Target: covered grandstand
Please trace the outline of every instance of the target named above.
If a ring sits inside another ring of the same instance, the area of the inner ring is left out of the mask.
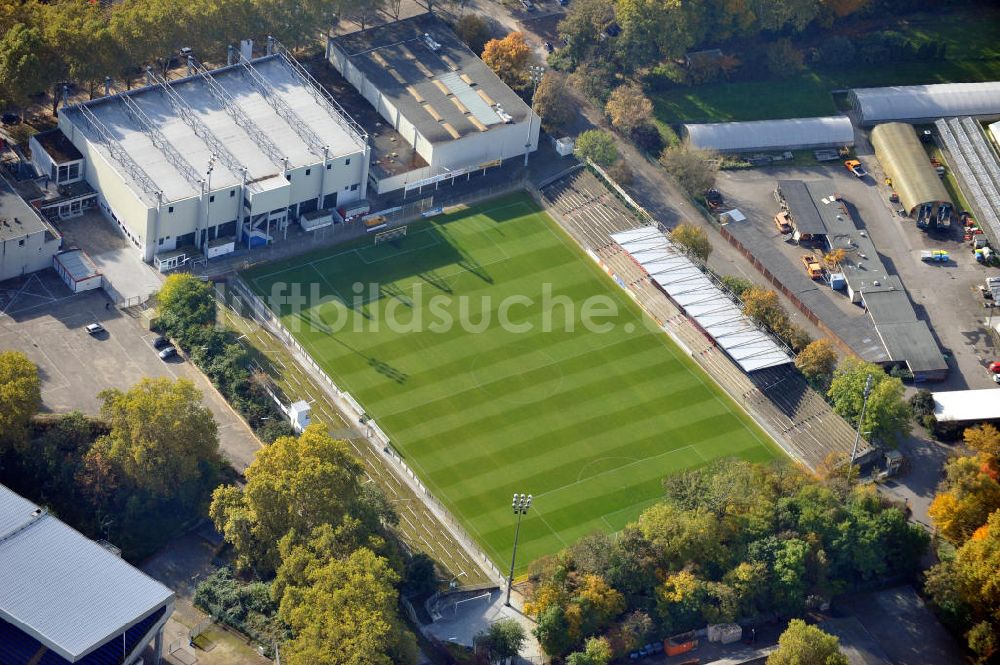
[[[33,503],[0,484],[0,664],[63,665],[70,662],[91,665],[127,665],[138,662],[152,641],[155,655],[160,653],[163,627],[174,608],[174,593],[121,559],[117,553],[85,537]]]
[[[880,122],[894,121],[925,122],[948,116],[963,116],[1000,117],[1000,81],[975,83],[956,83],[852,89],[849,95],[852,105],[858,114],[860,123],[864,126],[870,126]]]
[[[871,141],[877,157],[887,176],[891,178],[895,189],[906,212],[920,221],[930,218],[936,222],[940,215],[950,215],[953,204],[941,179],[929,162],[929,158],[912,125],[901,123],[887,123],[876,126],[871,133]]]
[[[792,359],[787,351],[743,314],[738,305],[689,258],[679,250],[658,230],[652,227],[642,227],[613,234],[611,238],[635,260],[658,286],[690,317],[747,373],[790,363]]]
[[[757,150],[791,150],[813,148],[836,148],[854,145],[854,132],[850,119],[846,116],[818,117],[726,123],[683,124],[683,133],[693,147],[724,152],[741,152]]]

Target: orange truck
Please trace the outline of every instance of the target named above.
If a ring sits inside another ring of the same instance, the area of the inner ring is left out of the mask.
[[[820,263],[814,255],[809,254],[801,256],[801,260],[803,265],[807,273],[811,279],[818,279],[822,277],[823,271]]]
[[[845,167],[858,178],[863,178],[868,174],[859,160],[853,159],[844,162]]]

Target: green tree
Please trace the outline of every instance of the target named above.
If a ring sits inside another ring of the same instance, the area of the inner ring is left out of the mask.
[[[681,56],[694,43],[690,23],[692,16],[681,0],[615,0],[615,19],[622,29],[615,46],[620,59],[627,71],[634,71],[665,59]]]
[[[772,76],[785,78],[792,76],[804,69],[804,54],[786,38],[781,38],[766,46],[766,66]]]
[[[592,637],[587,639],[583,652],[575,652],[569,655],[566,660],[566,665],[607,665],[611,660],[613,656],[613,652],[610,644],[606,637]]]
[[[345,554],[330,543],[335,540],[330,524],[319,528],[307,542],[297,545],[289,538],[282,542],[282,561],[271,592],[279,604],[279,616],[292,630],[294,637],[282,647],[282,660],[292,665],[358,665],[362,663],[374,665],[410,664],[416,662],[416,645],[413,636],[405,629],[396,612],[398,596],[395,586],[400,580],[388,560],[364,546]]]
[[[570,3],[567,13],[557,28],[558,33],[566,37],[567,45],[563,50],[574,62],[578,63],[590,57],[595,49],[599,48],[602,43],[602,33],[615,19],[613,0],[576,0]]]
[[[778,649],[767,658],[767,665],[848,665],[849,661],[840,649],[838,638],[824,632],[815,626],[811,626],[799,619],[793,619],[780,637]]]
[[[553,70],[547,70],[537,88],[534,95],[532,108],[539,115],[544,129],[548,132],[557,132],[568,126],[573,120],[576,110],[566,75]]]
[[[195,329],[207,326],[215,322],[216,308],[210,284],[188,273],[174,273],[167,277],[157,296],[157,302],[161,324],[168,333],[186,346],[194,346],[191,342],[197,333]]]
[[[20,23],[16,23],[0,37],[0,97],[23,110],[30,102],[33,94],[48,89],[58,77],[58,61],[52,54],[47,52],[46,45],[39,28]]]
[[[671,174],[688,194],[694,197],[701,197],[714,186],[719,162],[717,155],[709,151],[696,149],[684,144],[667,147],[659,156],[659,162],[667,172]]]
[[[911,425],[911,414],[909,406],[904,397],[905,390],[900,379],[889,376],[877,365],[863,361],[855,357],[844,358],[834,374],[828,394],[833,403],[834,410],[855,427],[860,426],[862,432],[870,432],[873,439],[886,442],[892,442],[909,433]],[[864,422],[858,423],[862,405],[865,382],[868,375],[873,376],[873,385],[868,401]]]
[[[670,231],[670,240],[681,247],[688,253],[698,258],[703,262],[707,261],[712,249],[711,243],[704,229],[687,222],[683,222]]]
[[[496,665],[507,662],[511,658],[518,656],[527,637],[524,627],[516,620],[512,618],[502,618],[490,624],[488,628],[475,636],[474,641],[477,646],[486,652],[489,662]]]
[[[109,434],[97,438],[87,457],[98,455],[109,461],[132,485],[158,497],[168,497],[189,490],[197,495],[205,478],[213,478],[221,465],[217,425],[211,411],[203,405],[201,392],[188,379],[145,378],[126,392],[111,388],[98,394],[102,400],[101,415],[111,428]]]
[[[488,23],[481,16],[471,13],[466,13],[461,16],[455,24],[455,34],[475,53],[482,53],[486,43],[491,39],[491,32]]]
[[[102,5],[98,3],[58,2],[42,5],[40,23],[48,53],[57,54],[60,78],[77,81],[87,85],[92,100],[96,85],[106,77],[116,73],[117,50],[108,28],[108,16]]]
[[[823,338],[810,343],[796,356],[795,365],[813,386],[823,390],[827,389],[837,364],[837,355],[832,343],[829,339]]]
[[[748,279],[727,275],[721,278],[723,285],[738,298],[742,298],[743,294],[755,285]]]
[[[583,160],[589,159],[600,166],[608,167],[617,159],[618,153],[613,137],[607,132],[600,130],[594,129],[582,132],[577,138],[575,148],[576,155]]]
[[[37,367],[22,353],[15,351],[0,352],[0,451],[6,446],[23,442],[26,437],[30,420],[38,411],[41,405],[40,380]]]
[[[551,657],[560,657],[566,654],[573,645],[573,640],[569,630],[570,628],[564,607],[553,603],[538,616],[538,623],[534,632],[543,651]]]
[[[236,550],[238,565],[244,568],[254,566],[263,571],[275,570],[280,562],[278,547],[281,540],[291,533],[292,542],[301,542],[322,524],[341,525],[352,516],[360,519],[370,532],[377,532],[380,520],[393,520],[395,516],[380,514],[375,505],[362,491],[363,468],[344,441],[332,439],[321,424],[312,424],[298,437],[282,437],[259,451],[245,472],[246,484],[242,491],[234,486],[218,487],[213,494],[210,515],[219,530]]]

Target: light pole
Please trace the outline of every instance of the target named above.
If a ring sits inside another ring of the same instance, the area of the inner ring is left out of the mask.
[[[861,435],[866,408],[868,399],[872,390],[873,384],[873,376],[869,373],[866,377],[863,393],[863,403],[857,426],[856,438],[853,445],[848,473],[848,488],[853,472],[853,468]]]
[[[525,147],[525,153],[524,166],[528,167],[528,162],[531,144],[531,133],[534,113],[532,109],[533,101],[535,93],[545,71],[545,67],[541,66],[529,66],[529,77],[532,84],[532,91],[529,100],[529,115],[528,132]]]
[[[532,495],[528,495],[515,493],[513,496],[512,505],[513,512],[517,517],[514,544],[510,569],[505,605],[510,607],[510,599],[512,588],[513,577],[519,533],[520,524],[522,515],[527,514],[532,501]]]
[[[205,229],[201,232],[201,236],[197,239],[199,247],[204,251],[205,239],[207,236],[207,230],[211,224],[210,213],[210,208],[212,196],[211,191],[211,178],[215,162],[216,156],[213,152],[208,162],[207,173],[207,192]]]

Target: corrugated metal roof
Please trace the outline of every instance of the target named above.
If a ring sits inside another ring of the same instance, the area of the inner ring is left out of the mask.
[[[854,134],[850,119],[846,116],[818,117],[741,122],[694,124],[683,124],[684,130],[693,146],[725,152],[837,146],[854,145]]]
[[[475,118],[485,125],[492,125],[501,123],[502,121],[495,111],[456,73],[452,72],[441,75],[438,80],[442,82],[448,89],[471,113]]]
[[[788,353],[744,315],[738,306],[685,255],[681,252],[659,231],[646,227],[621,232],[610,236],[637,261],[656,283],[668,293],[725,351],[746,372],[787,364],[792,361]]]
[[[85,655],[125,629],[172,600],[172,591],[4,486],[0,484],[0,618],[16,626],[68,660],[73,661]]]
[[[917,207],[925,203],[940,202],[952,202],[940,178],[930,164],[928,156],[911,125],[895,122],[877,125],[871,132],[871,141],[877,157],[887,176],[892,178],[894,188],[907,212],[912,212]]]
[[[948,116],[977,115],[1000,115],[1000,81],[975,83],[956,83],[852,89],[851,94],[854,107],[859,111],[861,122],[866,125],[881,121],[934,119]]]

